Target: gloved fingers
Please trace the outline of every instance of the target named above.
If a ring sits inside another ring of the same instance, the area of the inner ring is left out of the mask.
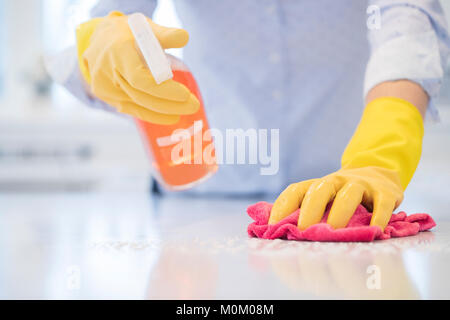
[[[111,80],[111,76],[106,73],[105,70],[98,70],[93,78],[90,85],[92,93],[98,98],[107,102],[112,101],[124,101],[129,100],[128,95],[119,87],[114,84]]]
[[[278,196],[278,197],[274,203],[273,207],[272,207],[269,219],[269,224],[275,224],[277,223],[299,208],[305,194],[310,186],[314,180],[309,180],[291,184]]]
[[[109,13],[107,16],[108,17],[120,17],[125,16],[122,12],[115,10],[114,10],[110,12]]]
[[[330,225],[335,229],[338,228],[342,228],[346,227],[353,214],[360,203],[361,203],[364,192],[364,187],[357,183],[348,182],[338,191],[335,198],[328,217],[327,222]]]
[[[336,192],[334,184],[329,181],[325,179],[321,179],[312,183],[305,195],[300,208],[300,213],[298,223],[298,227],[300,230],[304,230],[310,226],[316,224],[320,222],[323,216],[326,206],[335,196]]]
[[[157,84],[152,75],[150,70],[146,65],[145,61],[136,45],[133,41],[128,41],[120,47],[120,53],[111,57],[111,63],[114,67],[116,76],[120,75],[126,80],[129,85],[136,89],[141,91],[146,94],[162,99],[180,102],[188,100],[191,93],[184,85],[170,79],[159,84]]]
[[[183,29],[175,28],[171,28],[162,26],[154,22],[149,18],[147,19],[156,37],[160,43],[163,49],[174,48],[179,48],[184,47],[187,43],[189,39],[189,35],[187,31]],[[127,20],[129,18],[122,13],[118,11],[113,11],[109,13],[108,18],[119,18],[122,22]]]
[[[373,204],[373,212],[370,224],[372,226],[379,226],[384,232],[384,229],[387,225],[391,217],[396,205],[396,201],[395,198],[388,195],[382,194],[378,194],[374,197]]]
[[[174,124],[179,121],[180,116],[176,115],[170,115],[159,113],[152,111],[128,101],[121,101],[116,104],[116,107],[119,112],[125,113],[141,120],[155,124],[168,125]]]
[[[188,43],[189,39],[189,35],[187,31],[183,29],[175,28],[171,28],[162,26],[154,22],[150,19],[148,19],[150,25],[161,45],[163,49],[174,48],[182,48]]]
[[[192,114],[198,111],[200,104],[197,98],[193,94],[189,94],[189,96],[187,100],[183,102],[179,102],[171,101],[155,97],[135,89],[122,77],[118,76],[116,79],[120,86],[123,91],[129,96],[132,101],[140,106],[158,113],[161,113],[171,115],[181,115]]]
[[[184,85],[171,79],[165,81],[159,84],[156,83],[150,71],[147,67],[142,66],[129,75],[124,77],[131,86],[136,89],[153,96],[159,98],[179,102],[183,102],[189,99],[191,93],[188,88]]]

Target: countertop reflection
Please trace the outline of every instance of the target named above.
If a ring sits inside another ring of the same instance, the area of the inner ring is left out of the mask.
[[[438,220],[438,226],[431,232],[425,232],[412,237],[369,243],[326,243],[249,239],[245,230],[250,220],[245,213],[246,206],[261,199],[154,197],[147,194],[125,193],[55,193],[51,194],[0,194],[1,211],[0,216],[0,299],[27,299],[162,299],[302,299],[325,298],[394,299],[449,298],[450,278],[446,273],[450,266],[450,222]]]

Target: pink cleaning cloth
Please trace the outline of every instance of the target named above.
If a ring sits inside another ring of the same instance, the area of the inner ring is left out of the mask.
[[[378,226],[370,226],[370,222],[372,214],[363,206],[359,205],[349,222],[346,228],[334,229],[326,223],[326,221],[332,204],[329,204],[323,218],[320,223],[311,226],[304,231],[300,231],[297,227],[297,223],[300,209],[298,209],[282,220],[278,223],[273,225],[268,225],[268,222],[272,204],[265,202],[259,202],[248,207],[247,210],[248,215],[255,221],[248,226],[248,233],[250,237],[256,237],[266,239],[276,239],[299,240],[339,242],[369,242],[375,240],[381,240],[388,239],[392,237],[404,237],[414,235],[421,231],[425,231],[433,228],[436,224],[430,215],[423,213],[414,214],[407,216],[405,212],[394,213],[391,218],[383,233]]]

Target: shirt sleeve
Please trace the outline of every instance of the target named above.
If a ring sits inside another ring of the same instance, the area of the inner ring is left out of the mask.
[[[439,118],[434,102],[439,92],[450,49],[450,43],[445,16],[438,0],[369,0],[368,15],[374,14],[372,26],[368,24],[368,38],[371,49],[371,55],[366,70],[364,88],[364,95],[367,95],[368,91],[379,83],[392,80],[407,79],[420,84],[430,97],[428,112],[435,121]]]

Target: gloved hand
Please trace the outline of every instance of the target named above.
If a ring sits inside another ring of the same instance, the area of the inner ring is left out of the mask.
[[[344,153],[341,160],[342,168],[336,172],[319,179],[314,179],[292,184],[283,191],[274,203],[269,220],[269,224],[275,224],[300,207],[301,213],[299,217],[298,226],[301,230],[319,222],[322,218],[327,204],[334,200],[327,222],[334,228],[341,228],[346,226],[358,204],[362,203],[373,213],[371,225],[379,226],[383,231],[389,220],[393,211],[401,202],[403,198],[403,193],[412,177],[420,159],[423,134],[423,119],[415,106],[408,102],[398,98],[387,97],[375,99],[367,105],[359,125]]]
[[[199,101],[185,86],[173,80],[169,80],[157,85],[152,75],[140,53],[127,21],[128,17],[120,12],[114,11],[105,17],[93,19],[78,26],[76,34],[80,69],[83,76],[95,96],[122,112],[148,122],[160,124],[172,124],[178,121],[180,115],[195,113],[199,107]],[[185,46],[188,41],[188,34],[184,29],[167,28],[156,24],[148,19],[153,31],[163,48],[179,48]]]

